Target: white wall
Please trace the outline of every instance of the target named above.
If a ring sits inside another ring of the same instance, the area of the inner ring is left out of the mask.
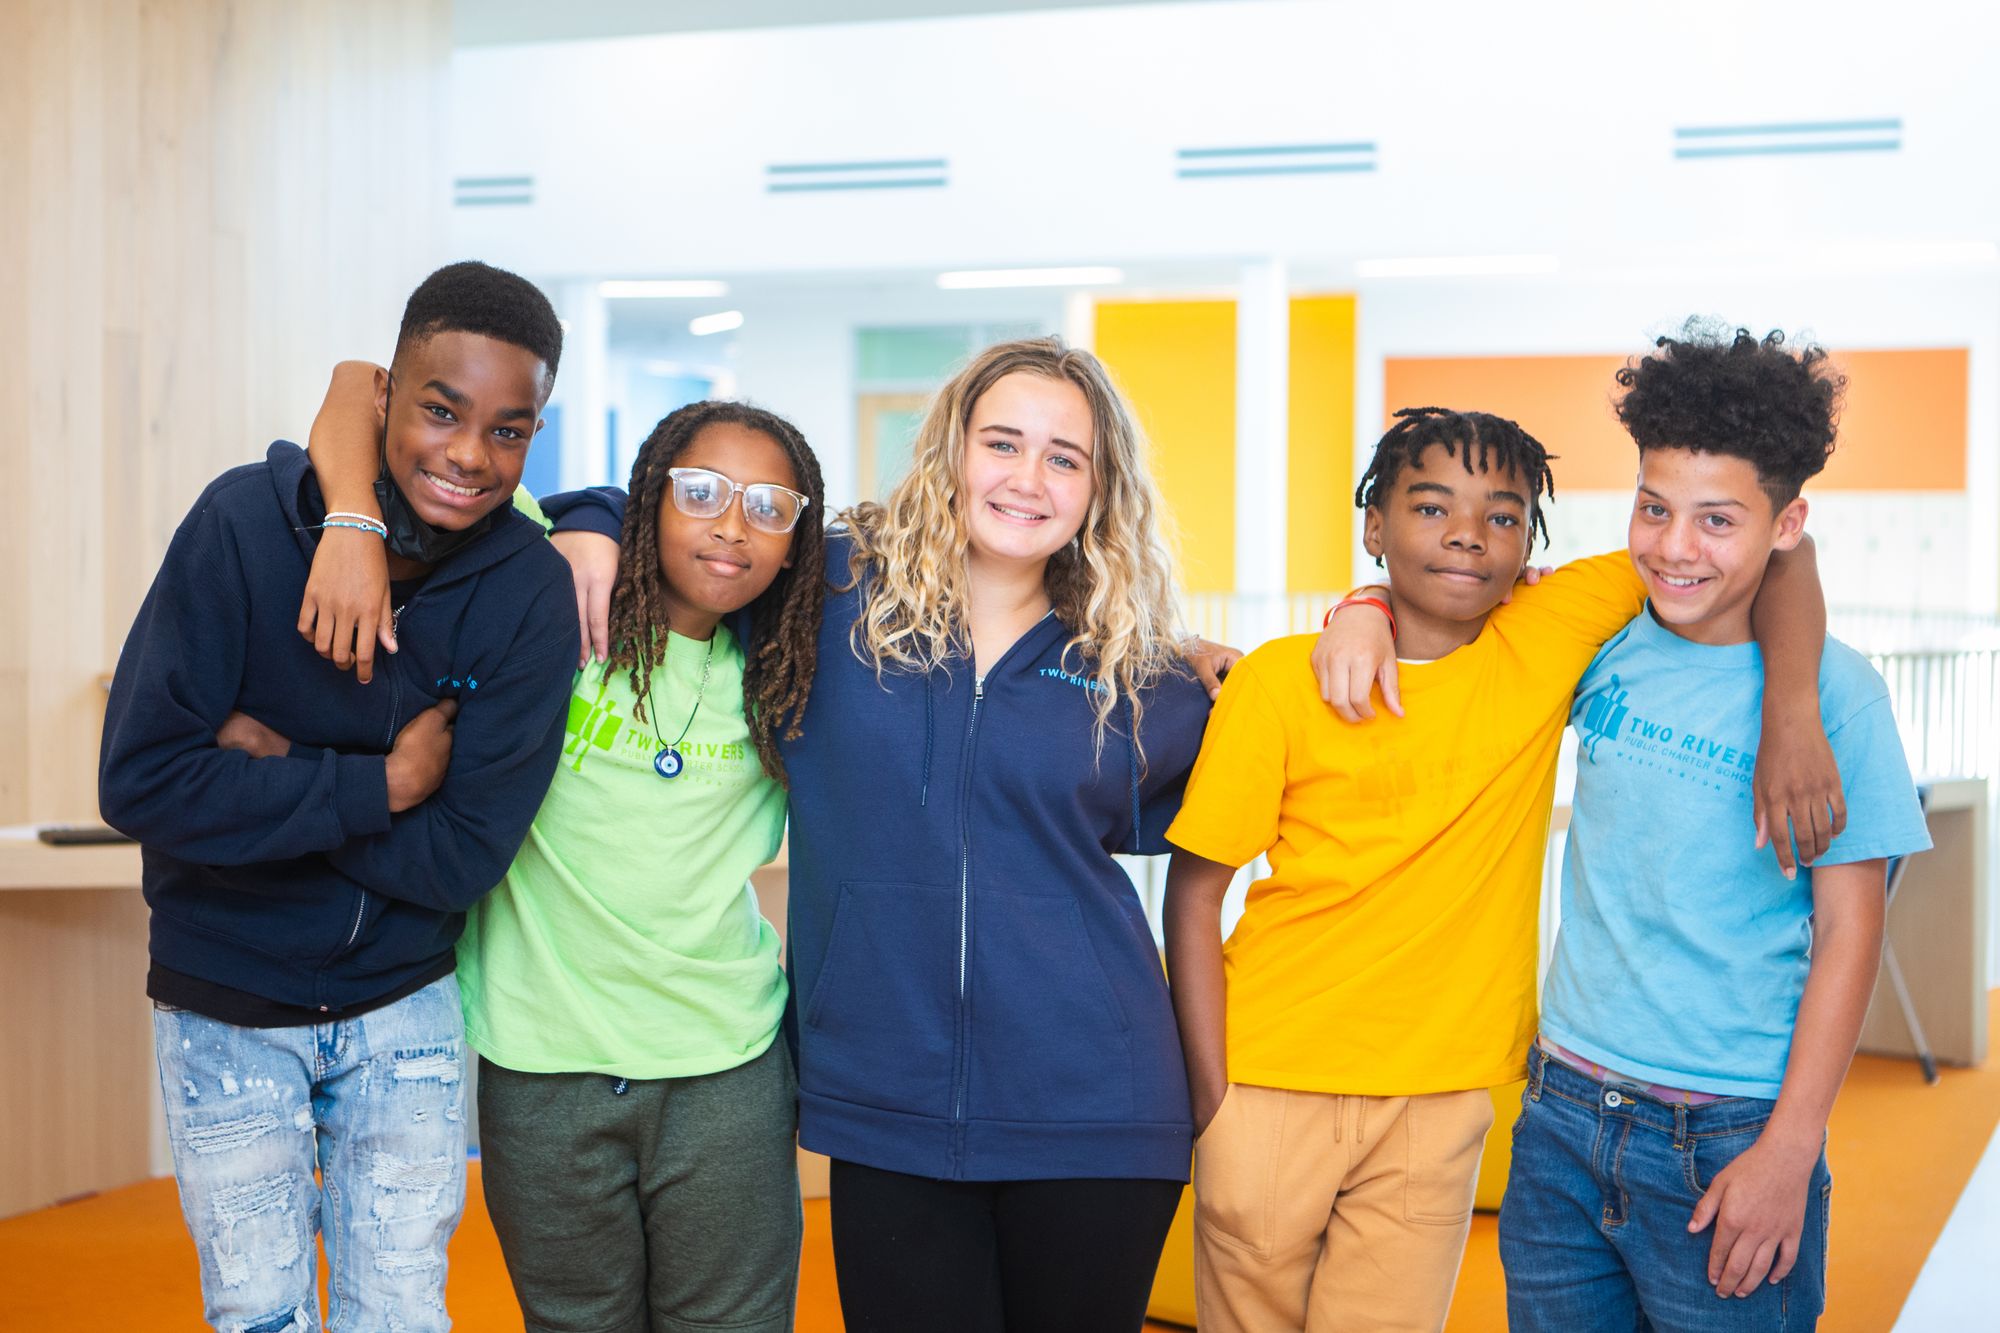
[[[1925,1],[1894,6],[1831,0],[1806,8],[1694,0],[1678,5],[1436,3],[1400,6],[1240,0],[466,49],[455,55],[454,163],[458,175],[532,175],[532,206],[459,208],[457,235],[463,248],[535,272],[789,271],[1204,255],[1351,256],[1552,250],[1578,261],[1633,251],[1773,254],[1832,238],[1993,236],[2000,200],[1988,129],[2000,119],[2000,81],[1990,77],[2000,19],[1990,7]],[[1675,126],[1900,117],[1900,152],[1677,162]],[[1178,148],[1372,140],[1380,168],[1368,174],[1177,180]],[[768,194],[767,164],[940,157],[949,160],[947,188],[817,194]]]

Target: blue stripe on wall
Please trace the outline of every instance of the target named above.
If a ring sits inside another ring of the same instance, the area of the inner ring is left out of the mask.
[[[1377,169],[1373,161],[1362,162],[1337,162],[1258,166],[1181,168],[1176,174],[1183,179],[1201,178],[1373,172]]]
[[[1676,147],[1674,157],[1686,159],[1731,157],[1895,151],[1901,147],[1899,139],[1882,141],[1822,141],[1754,146]]]
[[[1674,130],[1676,137],[1689,138],[1820,133],[1845,133],[1878,131],[1899,132],[1903,126],[1900,118],[1870,120],[1784,123],[1779,124],[1681,127]]]
[[[945,158],[932,159],[890,160],[855,162],[788,164],[773,164],[766,167],[767,174],[788,174],[901,170],[943,170],[948,166]]]
[[[1375,152],[1376,146],[1372,140],[1345,143],[1249,146],[1245,147],[1189,148],[1176,150],[1181,159],[1196,159],[1259,155],[1277,155]]]
[[[771,182],[767,184],[767,191],[773,193],[842,191],[942,187],[948,183],[944,177],[913,178],[873,180]]]

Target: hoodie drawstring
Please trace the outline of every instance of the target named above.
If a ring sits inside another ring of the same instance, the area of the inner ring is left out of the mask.
[[[925,703],[925,737],[920,792],[920,807],[927,807],[927,793],[932,761],[934,729],[934,711],[931,678],[927,671],[924,677]]]
[[[1136,732],[1136,704],[1128,698],[1128,755],[1130,763],[1130,794],[1132,818],[1131,842],[1136,851],[1140,846],[1141,818],[1140,779],[1140,760]]]

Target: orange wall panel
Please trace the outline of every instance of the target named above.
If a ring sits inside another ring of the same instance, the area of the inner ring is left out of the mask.
[[[1627,358],[1615,355],[1385,359],[1385,410],[1422,405],[1492,412],[1515,419],[1558,457],[1553,466],[1558,490],[1629,490],[1636,472],[1636,454],[1613,409],[1617,388],[1613,376]],[[1966,484],[1968,353],[1964,348],[1853,351],[1835,355],[1849,382],[1836,448],[1826,470],[1808,486],[1820,490],[1962,491]]]

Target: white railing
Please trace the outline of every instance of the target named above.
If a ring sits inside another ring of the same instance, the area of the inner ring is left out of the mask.
[[[1941,651],[1901,651],[1870,654],[1870,660],[1885,680],[1912,772],[1920,779],[1958,777],[2000,778],[2000,646]]]

